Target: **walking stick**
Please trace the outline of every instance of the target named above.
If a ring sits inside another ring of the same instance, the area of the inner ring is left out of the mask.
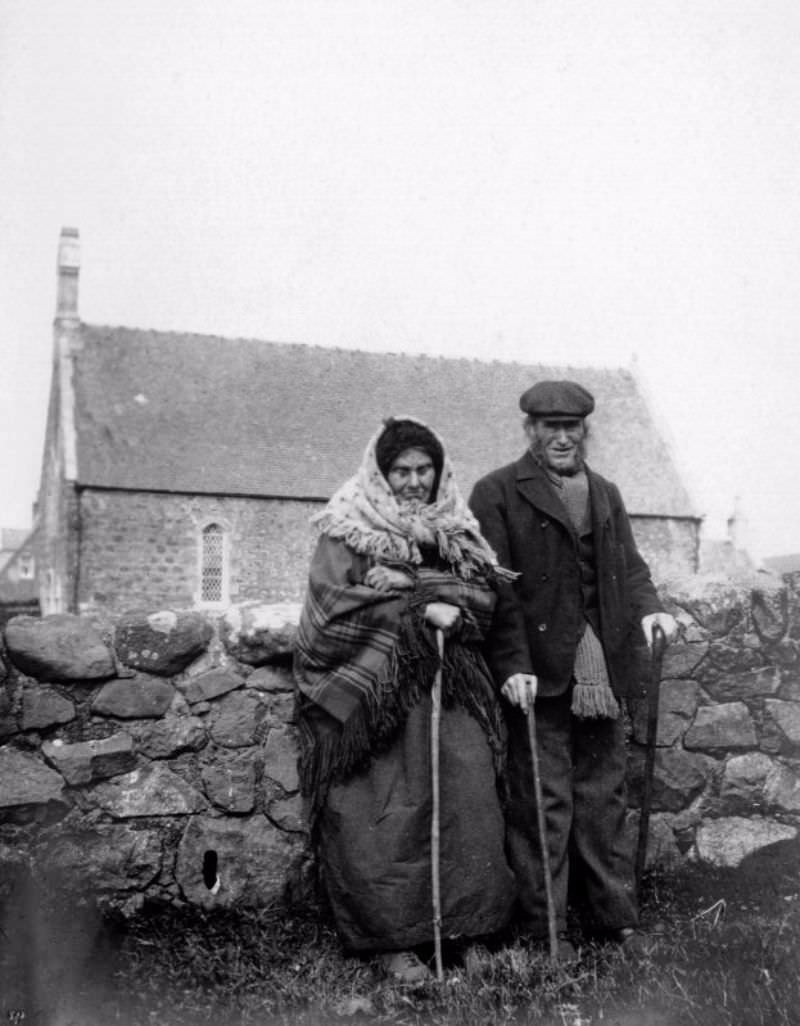
[[[645,766],[635,865],[635,880],[637,896],[640,894],[642,878],[646,859],[650,814],[652,801],[654,770],[658,722],[659,692],[663,657],[666,644],[666,636],[660,625],[654,624],[652,639],[650,677],[647,684],[647,721]]]
[[[433,924],[436,979],[441,982],[443,978],[441,932],[440,854],[440,814],[439,733],[441,709],[442,666],[444,654],[444,632],[437,628],[435,632],[439,661],[432,687],[431,736],[432,796],[431,840],[431,857]]]
[[[550,959],[555,962],[558,958],[558,942],[556,920],[549,855],[538,756],[538,750],[536,738],[536,725],[533,701],[529,701],[525,711],[531,759],[535,802],[536,806],[538,833],[545,889]]]

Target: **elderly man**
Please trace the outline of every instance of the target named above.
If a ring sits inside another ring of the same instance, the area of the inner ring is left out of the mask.
[[[521,929],[527,938],[544,941],[548,934],[547,906],[533,795],[531,758],[526,725],[527,705],[535,700],[537,743],[560,954],[565,959],[575,955],[566,935],[567,890],[578,895],[590,934],[624,944],[632,943],[638,922],[631,857],[623,838],[626,807],[624,729],[618,701],[640,686],[634,650],[639,642],[651,644],[656,623],[669,638],[676,632],[676,621],[662,609],[646,563],[638,552],[618,487],[589,469],[584,460],[586,418],[594,409],[594,397],[580,385],[569,381],[541,381],[520,396],[529,448],[522,458],[485,476],[476,484],[469,502],[501,564],[521,574],[517,582],[502,586],[486,655],[505,699],[509,734],[508,853],[520,887]]]

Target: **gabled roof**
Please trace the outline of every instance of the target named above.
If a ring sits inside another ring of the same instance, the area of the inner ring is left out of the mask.
[[[597,398],[597,409],[591,420],[590,465],[618,483],[633,514],[678,517],[696,516],[664,439],[660,437],[632,374],[624,369],[579,368],[362,352],[302,345],[81,325],[73,342],[78,484],[139,490],[326,499],[356,469],[367,440],[386,415],[411,414],[432,425],[444,439],[465,495],[482,474],[523,454],[524,444],[517,401],[522,390],[539,378],[568,376],[581,381]]]

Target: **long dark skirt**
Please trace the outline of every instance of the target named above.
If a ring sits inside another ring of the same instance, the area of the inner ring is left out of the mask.
[[[410,711],[404,732],[387,753],[374,759],[368,771],[330,789],[320,821],[319,850],[323,878],[344,947],[356,951],[405,949],[433,940],[431,864],[431,813],[430,697],[426,696]],[[443,938],[476,937],[498,931],[507,923],[515,896],[515,882],[504,855],[504,825],[490,748],[480,727],[464,710],[458,708],[442,711],[440,735],[440,871]]]

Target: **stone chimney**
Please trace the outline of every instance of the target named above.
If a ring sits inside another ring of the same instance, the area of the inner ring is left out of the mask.
[[[61,230],[58,251],[56,320],[78,320],[78,280],[80,265],[80,246],[78,229],[64,226]]]

